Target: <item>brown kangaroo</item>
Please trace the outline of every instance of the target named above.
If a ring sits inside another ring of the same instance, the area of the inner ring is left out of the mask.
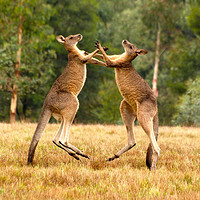
[[[96,50],[89,54],[83,51],[80,51],[76,45],[82,38],[81,34],[76,35],[71,35],[65,38],[61,35],[56,37],[57,41],[64,45],[68,53],[68,63],[62,74],[60,75],[54,83],[45,99],[39,121],[31,142],[28,155],[28,164],[32,163],[36,147],[49,120],[52,114],[56,119],[61,120],[61,124],[59,129],[54,139],[53,138],[53,143],[64,150],[70,155],[79,160],[78,155],[88,158],[90,158],[77,148],[69,143],[69,130],[79,106],[79,102],[77,97],[81,90],[84,84],[86,77],[86,63],[89,63],[97,65],[105,65],[105,63],[98,60],[92,57],[100,50]]]
[[[102,52],[103,56],[97,55],[98,58],[104,59],[107,65],[107,67],[111,67],[115,68],[115,74],[116,82],[118,86],[120,92],[124,99],[122,101],[120,106],[120,110],[122,118],[127,130],[128,138],[128,145],[123,148],[112,157],[107,160],[112,161],[136,145],[136,142],[133,131],[133,124],[137,116],[137,118],[140,124],[150,139],[150,143],[147,151],[146,160],[146,164],[149,169],[155,169],[157,161],[160,151],[160,149],[157,143],[158,131],[158,113],[156,96],[154,94],[152,90],[147,83],[136,71],[131,62],[139,55],[143,55],[148,53],[148,51],[143,49],[139,49],[135,46],[126,40],[121,41],[125,51],[122,55],[115,55],[109,56],[106,54],[99,41],[96,42],[96,47]],[[154,155],[152,159],[153,153]]]

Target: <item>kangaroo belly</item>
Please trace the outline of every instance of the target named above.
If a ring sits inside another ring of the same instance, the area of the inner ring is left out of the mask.
[[[121,94],[126,100],[126,101],[130,103],[134,101],[135,103],[135,101],[139,101],[139,102],[144,98],[145,98],[147,94],[146,93],[140,86],[141,85],[136,85],[138,84],[130,80],[126,80],[126,81],[123,80],[119,81],[118,79],[117,83],[119,90]]]

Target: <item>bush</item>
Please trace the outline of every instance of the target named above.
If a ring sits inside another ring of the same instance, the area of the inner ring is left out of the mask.
[[[200,124],[200,75],[199,77],[194,80],[195,81],[190,80],[187,84],[188,88],[186,92],[183,96],[181,96],[179,100],[179,104],[177,106],[177,113],[174,117],[173,123],[175,124],[179,124],[189,126],[199,126]]]
[[[98,120],[102,123],[112,123],[117,124],[122,123],[122,122],[119,110],[120,103],[122,99],[122,97],[120,93],[114,80],[104,80],[100,87],[97,98],[100,105],[99,107],[93,110],[93,113],[97,116]]]

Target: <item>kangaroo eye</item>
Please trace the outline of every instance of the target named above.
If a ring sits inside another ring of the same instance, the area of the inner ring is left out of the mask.
[[[70,37],[70,39],[73,39],[73,37]]]
[[[132,46],[131,46],[128,48],[132,49]]]

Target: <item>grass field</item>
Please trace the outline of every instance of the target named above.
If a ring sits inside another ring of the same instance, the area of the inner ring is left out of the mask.
[[[65,152],[54,145],[52,140],[59,126],[58,124],[49,124],[46,129],[37,147],[33,166],[26,166],[27,155],[32,136],[37,124],[19,123],[13,125],[0,123],[0,199],[72,199],[107,200],[117,199],[121,200],[132,199],[185,199],[187,200],[200,199],[200,128],[160,127],[159,132],[159,138],[158,142],[161,149],[161,154],[158,161],[157,170],[152,172],[147,169],[145,165],[145,159],[146,151],[149,141],[143,130],[139,127],[135,127],[135,132],[137,144],[134,148],[117,159],[111,162],[104,161],[111,156],[127,143],[126,131],[124,126],[94,125],[73,125],[71,129],[70,142],[81,149],[90,156],[90,160],[82,158],[80,162],[71,157]]]

